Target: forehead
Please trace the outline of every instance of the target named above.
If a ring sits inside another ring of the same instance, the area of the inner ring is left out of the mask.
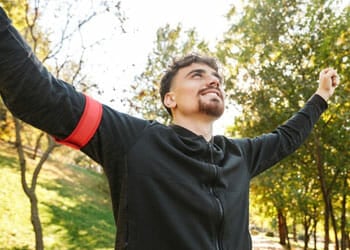
[[[216,74],[217,72],[217,71],[206,64],[202,63],[193,63],[188,66],[181,68],[176,75],[177,76],[180,78],[184,78],[191,72],[195,70],[201,70],[206,73],[211,74]]]

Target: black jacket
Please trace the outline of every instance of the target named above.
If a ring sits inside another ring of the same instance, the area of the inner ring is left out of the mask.
[[[251,178],[270,167],[297,149],[309,134],[314,124],[328,105],[320,96],[314,95],[303,108],[284,124],[271,133],[254,138],[238,139],[230,139],[223,136],[215,136],[209,144],[204,138],[178,126],[165,126],[157,122],[143,120],[121,113],[102,104],[102,117],[87,144],[82,146],[81,150],[103,166],[109,182],[115,218],[118,225],[118,239],[115,248],[133,250],[251,250],[251,241],[248,227],[249,185]],[[0,92],[5,103],[16,116],[60,139],[65,139],[72,133],[81,119],[86,101],[85,96],[77,91],[70,85],[52,76],[39,62],[26,44],[11,25],[4,12],[0,9]]]

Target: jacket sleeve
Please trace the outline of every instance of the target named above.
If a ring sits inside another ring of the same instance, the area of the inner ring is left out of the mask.
[[[255,138],[245,140],[244,155],[245,156],[250,174],[253,177],[264,171],[295,151],[306,139],[310,133],[313,127],[321,115],[327,108],[327,103],[323,98],[317,95],[313,95],[303,108],[282,125],[272,132],[267,134],[264,134]]]
[[[85,101],[84,95],[78,92],[70,85],[52,76],[36,57],[31,49],[18,32],[13,26],[2,8],[0,8],[0,92],[5,104],[14,115],[20,119],[60,139],[64,139],[73,131],[77,124],[84,109]]]
[[[105,167],[117,164],[115,159],[120,158],[138,137],[149,122],[122,113],[112,109],[75,90],[73,86],[53,76],[42,64],[25,41],[13,26],[2,8],[0,6],[0,93],[6,105],[13,114],[20,119],[52,135],[59,142],[81,150],[93,159]],[[83,139],[84,143],[78,142]]]

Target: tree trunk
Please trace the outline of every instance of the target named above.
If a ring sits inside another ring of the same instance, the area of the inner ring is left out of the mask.
[[[30,201],[31,211],[31,221],[35,235],[35,246],[36,250],[44,250],[44,245],[43,241],[41,224],[39,216],[37,200],[35,192],[35,188],[33,189],[29,187],[26,178],[26,162],[21,137],[21,122],[16,118],[14,118],[15,125],[16,139],[16,146],[18,154],[21,173],[21,182],[24,192]]]
[[[349,246],[347,241],[346,224],[347,223],[346,218],[346,210],[347,196],[346,191],[348,187],[347,186],[347,175],[345,175],[343,185],[344,185],[342,198],[341,207],[341,229],[340,227],[341,233],[341,250],[346,250]]]
[[[339,244],[338,233],[337,220],[336,222],[333,206],[331,202],[330,205],[330,215],[333,228],[334,233],[335,245],[335,250],[339,250]]]
[[[304,227],[304,248],[302,249],[307,250],[308,248],[309,241],[310,237],[308,236],[310,236],[309,232],[310,224],[310,219],[307,218],[307,215],[304,215],[303,225]]]
[[[298,241],[297,234],[296,224],[297,224],[294,218],[293,223],[293,230],[292,228],[293,232],[293,238],[294,242],[297,242]]]
[[[313,240],[314,246],[314,248],[312,249],[317,250],[317,238],[316,227],[314,227],[313,230],[313,238],[314,242]]]
[[[288,235],[288,230],[286,221],[286,217],[283,214],[282,210],[278,209],[277,208],[278,218],[278,226],[279,232],[280,244],[287,247],[287,249],[290,249],[290,243]]]
[[[22,143],[21,136],[21,124],[18,119],[14,118],[15,123],[16,139],[16,146],[18,154],[21,173],[21,182],[24,192],[30,201],[31,211],[31,221],[35,235],[35,250],[43,250],[44,246],[42,228],[39,214],[38,203],[37,197],[35,192],[38,178],[40,172],[44,163],[48,158],[50,154],[57,145],[53,141],[48,135],[48,146],[36,166],[33,173],[31,181],[31,185],[29,187],[26,177],[27,173],[26,165],[26,161]]]
[[[324,250],[329,250],[330,237],[329,234],[329,228],[330,208],[330,204],[329,191],[327,187],[325,178],[324,173],[323,162],[321,154],[321,151],[318,139],[316,135],[315,139],[316,149],[316,162],[320,184],[325,207],[324,214],[324,234],[325,232],[324,241]]]
[[[35,249],[38,250],[43,250],[44,248],[43,236],[41,223],[39,213],[38,207],[38,203],[36,195],[34,192],[30,192],[30,197],[29,197],[31,205],[31,221],[35,235]]]
[[[287,249],[290,250],[291,248],[291,246],[289,236],[287,222],[286,218],[284,216],[285,220],[285,223],[284,223],[286,235],[287,243]]]
[[[279,243],[284,246],[285,244],[286,246],[286,234],[284,224],[284,217],[281,211],[278,208],[277,214],[278,218],[278,222],[279,238]]]
[[[314,206],[313,211],[313,217],[312,219],[313,223],[313,227],[312,231],[313,231],[314,246],[314,250],[317,250],[317,225],[318,221],[317,210],[316,206]]]

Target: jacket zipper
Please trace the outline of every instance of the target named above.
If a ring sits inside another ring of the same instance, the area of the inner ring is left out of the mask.
[[[222,232],[222,227],[224,216],[224,211],[222,203],[218,195],[213,186],[210,186],[210,192],[213,196],[219,210],[219,216],[218,233],[215,241],[216,247],[217,250],[223,250],[222,242],[221,238]],[[209,143],[209,147],[211,160],[211,165],[214,171],[214,184],[218,177],[218,170],[216,166],[215,165],[213,157],[213,150],[212,145],[213,144]]]

